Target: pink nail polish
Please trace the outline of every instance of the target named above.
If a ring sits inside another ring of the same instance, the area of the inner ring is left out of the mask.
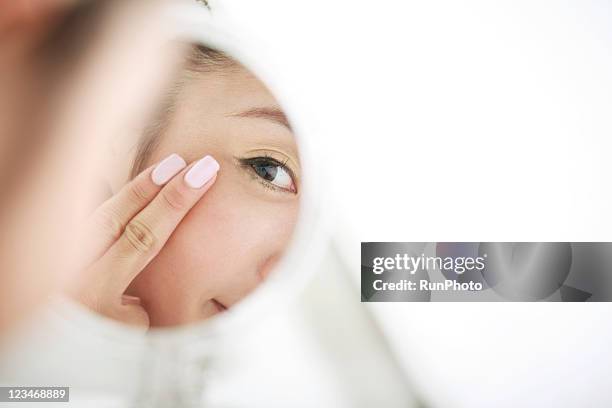
[[[185,175],[184,179],[187,185],[193,188],[200,188],[210,180],[218,171],[220,167],[217,161],[213,157],[209,156],[205,156],[205,157],[199,160]]]
[[[186,162],[182,157],[177,154],[171,154],[159,163],[152,172],[151,175],[152,181],[157,185],[161,186],[167,182],[179,172],[186,167]]]

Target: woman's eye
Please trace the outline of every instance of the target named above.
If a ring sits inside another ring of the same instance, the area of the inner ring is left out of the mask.
[[[296,194],[297,190],[294,176],[292,170],[285,164],[271,157],[266,156],[238,159],[241,165],[246,168],[249,172],[263,184],[272,189],[279,190]]]
[[[257,162],[251,164],[251,166],[257,175],[271,184],[279,188],[295,193],[296,191],[295,185],[292,177],[285,168],[284,166],[274,163]]]

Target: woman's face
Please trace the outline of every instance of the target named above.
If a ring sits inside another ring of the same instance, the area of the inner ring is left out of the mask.
[[[297,147],[291,130],[275,99],[262,83],[244,68],[236,67],[220,71],[194,74],[180,90],[167,124],[153,153],[147,160],[146,167],[173,153],[179,153],[188,163],[210,154],[221,164],[216,182],[184,219],[160,253],[132,283],[126,293],[140,297],[149,315],[151,326],[165,326],[189,323],[210,317],[235,304],[252,291],[269,273],[287,246],[296,223],[299,205],[300,169]]]

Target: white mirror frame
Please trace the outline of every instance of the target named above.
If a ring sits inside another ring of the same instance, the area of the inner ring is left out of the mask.
[[[229,338],[233,334],[237,334],[279,309],[291,303],[306,285],[316,269],[317,259],[321,259],[329,241],[329,211],[323,211],[325,186],[322,165],[315,166],[312,148],[301,132],[301,116],[291,110],[291,95],[284,95],[282,85],[275,82],[274,69],[269,59],[254,55],[258,47],[254,44],[247,44],[246,39],[239,41],[232,33],[229,21],[219,21],[215,14],[194,0],[183,2],[170,3],[166,12],[172,40],[201,43],[223,51],[242,63],[258,77],[271,91],[287,114],[296,133],[302,167],[307,169],[307,176],[302,178],[300,209],[297,223],[288,249],[266,281],[251,294],[223,314],[202,322],[180,327],[150,329],[147,334],[148,340],[156,344],[201,345]],[[63,299],[59,303],[61,315],[79,326],[99,334],[107,339],[127,343],[141,342],[142,330],[127,326],[98,315],[71,301]]]

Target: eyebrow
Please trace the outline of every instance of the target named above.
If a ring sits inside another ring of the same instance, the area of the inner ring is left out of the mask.
[[[278,108],[272,107],[255,107],[247,110],[230,116],[249,118],[257,118],[266,119],[280,124],[286,127],[287,129],[292,130],[291,126],[284,112]]]

